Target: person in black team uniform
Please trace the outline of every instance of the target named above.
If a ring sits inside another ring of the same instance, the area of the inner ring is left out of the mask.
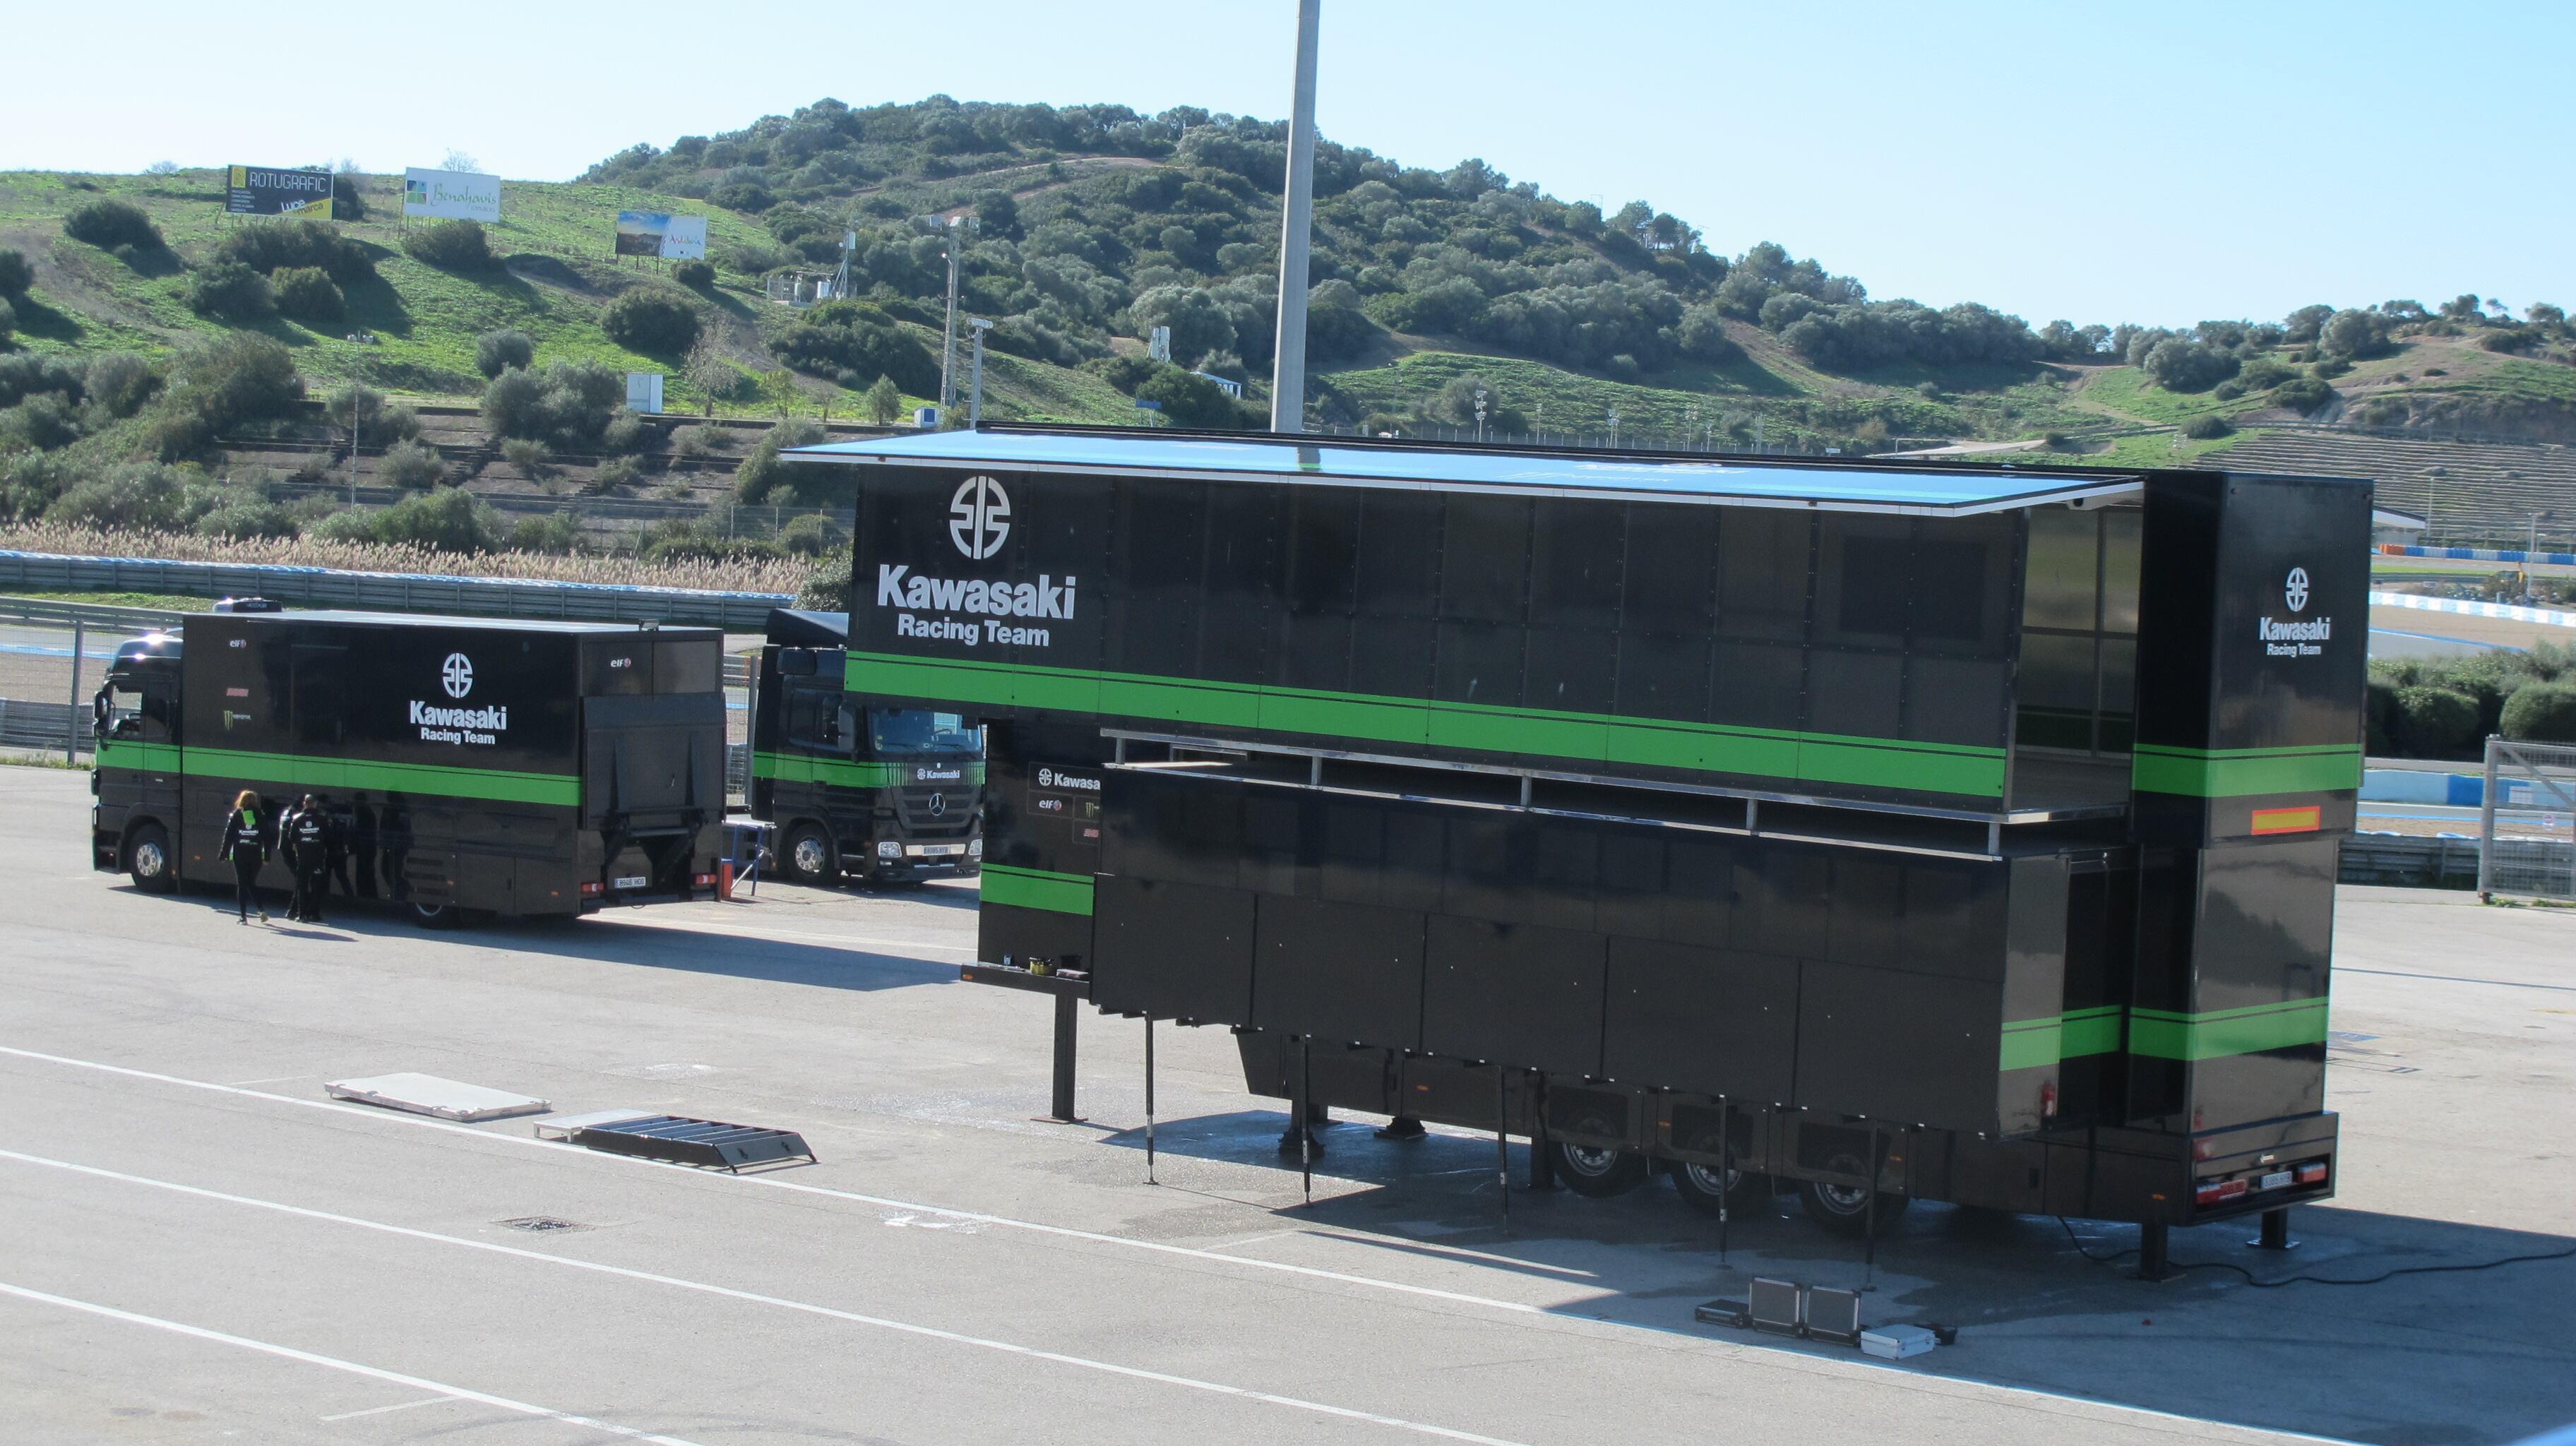
[[[333,851],[332,822],[313,794],[306,794],[282,825],[282,841],[294,878],[294,899],[290,918],[304,923],[322,924],[323,901],[328,889],[330,856]]]
[[[221,857],[232,862],[236,878],[238,921],[246,924],[251,913],[255,910],[264,924],[269,917],[256,899],[256,881],[259,870],[266,857],[265,826],[257,796],[248,789],[239,793],[225,822],[221,840]]]

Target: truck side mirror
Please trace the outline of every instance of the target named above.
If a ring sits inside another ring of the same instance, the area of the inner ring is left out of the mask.
[[[804,677],[816,676],[818,670],[818,660],[814,649],[784,648],[778,653],[777,670],[781,676]]]

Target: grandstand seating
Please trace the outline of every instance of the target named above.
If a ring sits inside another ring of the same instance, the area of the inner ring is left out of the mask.
[[[2427,517],[2427,544],[2522,547],[2537,513],[2543,547],[2576,538],[2576,447],[2560,444],[2481,442],[2332,428],[2261,428],[2226,449],[2208,454],[2207,464],[2254,471],[2370,477],[2377,483],[2379,504]]]

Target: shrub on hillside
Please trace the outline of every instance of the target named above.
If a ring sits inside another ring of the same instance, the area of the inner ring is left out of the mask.
[[[283,415],[305,398],[305,388],[288,348],[270,338],[254,334],[234,334],[184,353],[173,370],[173,398],[216,430],[229,430],[245,422]]]
[[[713,265],[703,260],[693,259],[681,262],[672,269],[672,279],[680,285],[702,293],[711,290],[715,284],[717,274]]]
[[[624,375],[600,364],[555,362],[542,370],[510,369],[499,374],[488,384],[481,407],[486,429],[501,438],[525,438],[564,447],[581,447],[595,442],[625,398]]]
[[[2375,673],[2367,679],[2365,697],[2365,753],[2370,756],[2392,756],[2395,750],[2396,706],[2397,684]]]
[[[778,531],[775,540],[787,553],[804,556],[819,556],[828,551],[840,539],[840,530],[833,527],[825,516],[818,514],[807,514],[792,519]]]
[[[1137,399],[1159,403],[1161,413],[1172,425],[1192,428],[1237,429],[1261,426],[1265,420],[1254,405],[1233,399],[1213,382],[1175,366],[1163,366],[1136,388]]]
[[[268,277],[238,261],[217,260],[191,273],[185,297],[190,308],[201,315],[237,323],[255,320],[271,314],[278,308],[274,289]]]
[[[71,485],[45,511],[47,521],[88,527],[151,530],[175,529],[187,523],[186,475],[176,468],[156,463],[129,463]]]
[[[0,298],[0,346],[7,345],[14,333],[17,322],[16,311],[5,298]]]
[[[0,454],[25,448],[44,451],[61,447],[80,437],[79,411],[59,391],[34,394],[15,405],[0,410]]]
[[[540,480],[551,475],[550,455],[543,441],[527,438],[510,438],[501,444],[500,451],[504,460],[530,480]]]
[[[89,407],[100,420],[117,420],[133,416],[150,399],[160,382],[147,359],[133,353],[111,352],[91,357],[83,377]]]
[[[2213,413],[2194,417],[2182,425],[2181,432],[2184,437],[2196,440],[2205,440],[2231,435],[2235,429],[2226,417]]]
[[[253,487],[227,487],[211,499],[191,524],[191,530],[201,536],[239,541],[273,538],[293,538],[301,531],[292,509],[270,500]]]
[[[337,321],[346,315],[345,295],[327,273],[318,267],[290,267],[281,269],[270,276],[276,308],[281,314],[302,321]]]
[[[595,468],[587,491],[605,493],[632,487],[641,479],[642,464],[633,456],[614,456],[600,463]]]
[[[601,430],[599,445],[602,450],[620,457],[628,457],[649,450],[655,438],[653,428],[638,413],[620,407]]]
[[[64,216],[63,231],[73,239],[111,251],[124,245],[140,251],[161,249],[164,244],[160,232],[144,211],[128,202],[103,197],[76,205]]]
[[[445,477],[445,464],[439,452],[433,447],[415,440],[403,440],[387,448],[377,462],[374,476],[379,483],[409,490],[426,490],[435,486]]]
[[[464,219],[436,221],[410,229],[404,236],[403,245],[407,254],[427,265],[451,272],[486,271],[497,266],[501,259],[490,247],[487,234],[479,222]]]
[[[2235,373],[2238,364],[2232,355],[2183,337],[2172,337],[2156,343],[2143,357],[2140,366],[2150,381],[2168,391],[2191,392],[2205,390]]]
[[[514,328],[504,328],[484,333],[476,339],[476,365],[481,374],[490,380],[509,368],[526,369],[532,365],[535,347],[534,339],[527,332]]]
[[[611,340],[633,351],[659,355],[684,354],[697,339],[701,323],[697,308],[679,295],[659,287],[637,287],[614,297],[602,311],[601,326]]]
[[[2295,377],[2274,387],[2267,398],[2272,406],[2291,409],[2303,415],[2315,412],[2334,398],[2335,394],[2328,382],[2311,377]]]
[[[345,236],[323,222],[308,220],[275,220],[254,222],[226,232],[213,250],[215,260],[237,262],[263,274],[301,266],[319,269],[344,288],[375,279],[374,253],[363,243]]]
[[[788,366],[815,376],[836,378],[844,370],[864,378],[891,377],[899,389],[917,396],[934,394],[938,384],[938,362],[918,340],[902,329],[884,309],[867,302],[833,301],[811,309],[771,343],[771,351]]]
[[[851,607],[853,553],[844,547],[824,554],[815,564],[799,592],[797,602],[799,608],[831,612],[847,612]]]
[[[14,299],[23,297],[32,285],[33,275],[32,268],[23,251],[16,248],[0,248],[0,298]]]
[[[685,457],[702,457],[729,450],[735,444],[730,429],[709,424],[702,424],[676,428],[672,434],[672,448],[678,454]]]
[[[2390,324],[2387,317],[2379,313],[2349,309],[2335,313],[2320,329],[2318,346],[2325,356],[2345,360],[2369,358],[2387,354],[2393,349],[2389,334]]]
[[[405,499],[375,513],[337,512],[315,529],[315,535],[342,540],[416,546],[443,553],[473,553],[493,550],[500,534],[498,519],[489,507],[461,489],[444,488]]]
[[[85,396],[85,372],[77,364],[56,356],[23,353],[0,357],[0,407],[13,405],[30,396],[45,393],[61,393],[69,403],[78,404]]]
[[[745,505],[773,504],[777,499],[774,495],[786,483],[791,496],[794,490],[789,467],[780,460],[779,453],[786,448],[814,445],[824,440],[825,432],[818,423],[802,418],[783,422],[771,427],[737,467],[734,501]]]
[[[550,516],[523,518],[513,525],[507,538],[511,550],[561,556],[582,550],[582,533],[577,521],[568,512],[559,512]]]
[[[2499,732],[2514,740],[2576,744],[2576,683],[2534,681],[2523,685],[2508,697],[2502,710]]]
[[[2454,756],[2471,746],[2478,739],[2479,701],[2469,694],[2445,688],[2418,685],[2397,690],[2394,741],[2403,753],[2416,757],[2437,758]]]

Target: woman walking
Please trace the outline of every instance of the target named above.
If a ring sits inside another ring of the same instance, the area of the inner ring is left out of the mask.
[[[259,814],[259,800],[252,791],[244,790],[237,796],[224,827],[221,843],[221,857],[232,861],[236,878],[238,921],[245,924],[254,910],[264,924],[269,916],[256,898],[256,879],[266,855],[264,821]]]

